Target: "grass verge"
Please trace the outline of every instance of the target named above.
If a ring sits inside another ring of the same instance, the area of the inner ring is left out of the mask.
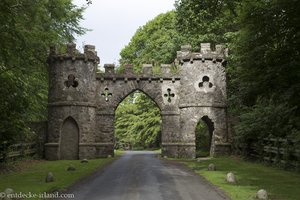
[[[51,191],[63,190],[65,189],[83,177],[88,175],[94,172],[95,170],[105,166],[116,158],[105,158],[103,159],[93,159],[86,163],[81,163],[80,160],[70,160],[48,161],[37,161],[33,163],[29,164],[25,161],[20,161],[18,164],[25,167],[22,170],[22,167],[19,171],[2,174],[0,174],[0,192],[5,190],[7,188],[12,188],[16,192],[40,194],[41,193]],[[54,176],[55,182],[46,183],[45,179],[48,172],[52,172]],[[76,170],[74,171],[67,171],[67,168],[71,165],[75,166]]]
[[[213,158],[210,160],[205,160],[198,162],[194,160],[179,160],[192,169],[198,174],[202,176],[212,183],[225,191],[232,200],[250,200],[255,199],[256,192],[260,189],[266,189],[269,194],[269,198],[273,200],[300,200],[300,174],[295,172],[289,172],[255,163],[251,163],[237,158],[229,157],[223,157],[221,158]],[[228,172],[233,172],[236,176],[237,180],[237,184],[230,184],[225,181],[225,177]],[[207,167],[209,163],[214,163],[218,171],[208,171]]]

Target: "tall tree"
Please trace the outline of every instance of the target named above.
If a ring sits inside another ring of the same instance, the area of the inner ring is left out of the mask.
[[[193,47],[199,48],[199,44],[202,42],[209,42],[214,44],[221,43],[225,43],[230,42],[237,30],[237,22],[236,18],[237,14],[238,1],[234,0],[201,0],[197,1],[191,0],[177,0],[175,4],[176,10],[176,27],[184,39],[184,42],[192,44]]]
[[[300,36],[299,32],[300,28],[300,18],[299,14],[300,6],[300,2],[296,0],[264,0],[254,1],[244,0],[239,19],[240,29],[236,40],[233,46],[233,63],[228,70],[230,78],[229,85],[231,107],[239,113],[241,121],[237,128],[238,138],[246,140],[254,140],[258,137],[263,137],[269,134],[280,136],[295,135],[300,135],[300,110],[299,106],[300,94]]]
[[[141,65],[144,63],[152,63],[156,64],[161,63],[169,63],[173,62],[176,56],[176,52],[180,47],[181,43],[181,39],[178,33],[175,28],[175,14],[173,10],[164,14],[159,15],[145,25],[139,28],[131,39],[128,45],[123,48],[120,53],[121,57],[120,61],[121,65],[124,64],[133,64],[136,70],[141,70]]]
[[[86,31],[79,26],[79,21],[82,17],[83,8],[79,8],[73,5],[71,0],[0,0],[0,7],[0,80],[2,84],[0,86],[0,143],[5,141],[10,143],[24,137],[24,133],[27,129],[25,122],[33,120],[46,120],[47,96],[47,75],[46,60],[49,46],[53,44],[58,44],[68,42],[74,40],[74,34],[82,34]]]

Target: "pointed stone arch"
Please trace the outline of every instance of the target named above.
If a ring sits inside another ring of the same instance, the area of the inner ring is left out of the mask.
[[[133,88],[132,90],[128,91],[122,93],[118,99],[118,104],[117,102],[116,108],[117,110],[117,108],[123,100],[127,98],[130,95],[136,92],[140,92],[147,96],[150,99],[154,102],[161,112],[161,108],[160,101],[161,103],[160,97],[161,97],[160,93],[157,95],[152,95],[154,94],[150,92],[152,91],[145,92],[143,89],[137,88]]]
[[[79,128],[77,123],[73,117],[69,116],[64,121],[61,128],[60,141],[60,159],[65,160],[75,160],[79,158]]]
[[[115,105],[115,110],[121,102],[129,95],[137,91],[139,91],[141,92],[151,99],[157,105],[160,110],[162,110],[163,106],[163,100],[161,95],[161,91],[158,88],[160,87],[152,87],[154,86],[149,87],[149,84],[139,84],[141,85],[136,84],[132,83],[134,84],[130,84],[128,88],[124,88],[124,89],[121,93],[117,94]]]

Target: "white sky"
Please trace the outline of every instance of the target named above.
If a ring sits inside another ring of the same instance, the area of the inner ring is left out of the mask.
[[[93,0],[91,5],[86,10],[84,13],[84,19],[80,24],[81,26],[93,30],[88,32],[84,35],[76,38],[77,49],[82,50],[83,45],[88,44],[95,45],[100,59],[100,65],[102,66],[107,63],[113,63],[117,64],[120,57],[119,54],[122,48],[129,43],[131,38],[139,27],[144,25],[148,21],[152,19],[160,13],[164,13],[173,9],[175,0]],[[73,0],[74,4],[81,5],[86,4],[86,0]]]

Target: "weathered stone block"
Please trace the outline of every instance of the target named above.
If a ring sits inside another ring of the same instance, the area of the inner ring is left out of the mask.
[[[115,65],[113,64],[105,64],[104,66],[105,70],[105,73],[108,74],[113,75],[115,72]]]
[[[235,175],[231,172],[229,172],[226,176],[226,181],[229,183],[235,184],[237,181]]]
[[[67,171],[75,171],[76,169],[74,165],[70,165],[69,167],[68,165]]]
[[[54,182],[54,176],[52,172],[48,172],[48,173],[45,180],[46,183],[53,182]]]
[[[268,194],[266,190],[262,189],[261,189],[257,192],[256,197],[258,199],[263,200],[267,200],[268,198]]]
[[[216,166],[212,163],[211,162],[208,166],[208,171],[216,171]]]

